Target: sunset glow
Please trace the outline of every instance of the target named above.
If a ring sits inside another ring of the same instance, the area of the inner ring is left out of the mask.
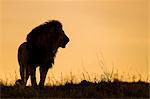
[[[104,69],[109,72],[114,68],[114,72],[117,72],[121,75],[141,75],[144,80],[149,76],[148,74],[150,70],[149,65],[149,57],[150,53],[148,53],[150,44],[148,40],[150,37],[150,30],[148,16],[150,16],[148,8],[149,10],[148,0],[2,0],[0,3],[0,68],[0,78],[10,77],[10,74],[14,75],[16,70],[19,79],[19,67],[17,59],[17,54],[18,48],[21,43],[25,41],[27,35],[32,29],[41,24],[49,20],[55,19],[60,21],[63,25],[63,29],[70,39],[70,41],[64,50],[60,48],[55,59],[55,65],[49,71],[49,77],[53,73],[58,79],[61,75],[61,72],[64,76],[66,75],[70,75],[70,71],[75,75],[80,78],[81,77],[81,73],[86,71],[90,74],[103,74]],[[105,66],[101,66],[99,62],[101,60],[104,62]],[[124,80],[128,80],[127,76]]]

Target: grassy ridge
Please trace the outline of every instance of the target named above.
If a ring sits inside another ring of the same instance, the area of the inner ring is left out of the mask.
[[[104,98],[127,98],[131,97],[137,98],[135,97],[149,98],[149,94],[150,84],[145,82],[137,81],[139,82],[122,82],[117,80],[112,82],[108,81],[108,82],[103,81],[96,83],[89,82],[85,80],[84,80],[79,83],[80,84],[66,83],[65,85],[53,86],[45,86],[44,89],[36,89],[36,90],[29,86],[25,88],[18,87],[14,86],[6,86],[2,84],[0,85],[1,93],[1,98],[14,98],[18,97],[18,98],[22,97],[27,98],[37,98],[42,97],[42,98],[46,97],[67,98],[74,98],[78,97],[78,98],[82,97],[83,98],[95,98],[99,97]]]

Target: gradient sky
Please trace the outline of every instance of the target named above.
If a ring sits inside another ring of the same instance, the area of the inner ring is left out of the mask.
[[[2,0],[0,3],[0,39],[0,73],[1,77],[12,74],[16,71],[18,76],[19,66],[17,60],[17,51],[20,44],[25,41],[26,35],[35,27],[49,20],[54,19],[59,20],[63,24],[63,28],[66,33],[70,39],[69,43],[65,49],[59,49],[55,60],[55,64],[52,69],[49,70],[49,72],[53,72],[55,75],[60,76],[61,72],[65,75],[69,74],[71,72],[74,74],[79,76],[82,71],[86,71],[92,74],[99,74],[103,73],[102,67],[111,72],[113,65],[116,72],[117,70],[121,74],[134,74],[136,75],[141,74],[143,78],[146,78],[150,69],[148,69],[148,47],[150,43],[148,40],[149,27],[148,26],[148,0]],[[105,66],[100,66],[99,61],[103,60]]]

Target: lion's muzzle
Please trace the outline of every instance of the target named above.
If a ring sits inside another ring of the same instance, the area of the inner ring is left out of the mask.
[[[62,46],[60,47],[64,48],[65,48],[65,47],[70,40],[69,39],[65,34],[63,41],[62,42]]]

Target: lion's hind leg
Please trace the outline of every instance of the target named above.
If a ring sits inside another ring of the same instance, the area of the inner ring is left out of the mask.
[[[27,42],[22,43],[19,47],[18,52],[18,61],[20,68],[20,73],[21,79],[23,83],[24,86],[26,86],[27,81],[29,77],[29,71],[28,67],[29,69],[28,62],[28,57],[29,59],[28,55]]]
[[[20,68],[20,72],[21,80],[25,83],[22,85],[26,86],[28,78],[29,78],[29,71],[28,66],[21,65]]]

